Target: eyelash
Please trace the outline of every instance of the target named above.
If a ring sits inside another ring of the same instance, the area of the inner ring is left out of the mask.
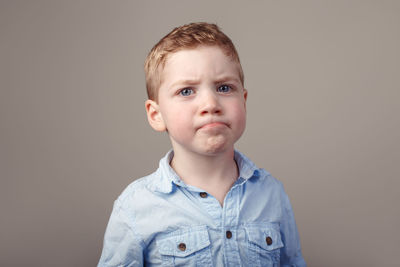
[[[219,85],[216,90],[218,91],[216,92],[227,93],[228,93],[232,91],[233,89],[234,88],[230,85],[226,84],[221,84],[223,85]],[[185,87],[187,88],[184,88],[178,91],[178,94],[182,96],[188,96],[193,94],[194,93],[194,89],[189,87]],[[222,87],[229,88],[229,91],[220,91],[220,90]],[[188,95],[184,94],[185,90],[187,94],[188,92],[186,91],[190,91],[190,94]]]

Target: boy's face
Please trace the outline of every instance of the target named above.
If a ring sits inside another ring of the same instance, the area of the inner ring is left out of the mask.
[[[239,77],[238,65],[217,46],[201,46],[194,49],[181,50],[171,55],[167,60],[162,73],[162,80],[158,95],[158,103],[150,100],[146,101],[146,108],[150,124],[155,130],[162,131],[167,130],[175,152],[187,152],[205,155],[214,155],[232,149],[234,144],[242,134],[245,128],[246,114],[246,102],[247,92],[243,87]]]

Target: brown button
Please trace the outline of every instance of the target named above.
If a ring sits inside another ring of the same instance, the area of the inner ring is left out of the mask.
[[[230,239],[232,236],[232,232],[230,231],[226,231],[226,238]]]
[[[179,250],[184,251],[186,250],[186,246],[185,243],[180,243],[178,246]]]
[[[269,236],[267,237],[266,238],[266,242],[269,247],[273,242],[272,238]]]
[[[200,192],[199,194],[201,198],[205,198],[209,195],[205,192]]]

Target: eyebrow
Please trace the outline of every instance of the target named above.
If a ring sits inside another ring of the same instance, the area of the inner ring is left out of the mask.
[[[183,80],[178,80],[178,81],[173,83],[172,85],[171,83],[171,87],[175,87],[179,85],[195,85],[200,83],[200,80],[192,79],[181,79]]]
[[[172,88],[182,85],[195,85],[200,83],[200,80],[196,79],[183,79],[177,81],[172,84],[171,85]],[[218,84],[229,81],[233,81],[237,83],[241,83],[240,79],[239,79],[234,76],[223,76],[214,81],[215,84]]]
[[[215,81],[215,83],[222,83],[228,81],[233,81],[239,83],[241,83],[240,79],[239,79],[234,76],[224,76],[220,78]]]

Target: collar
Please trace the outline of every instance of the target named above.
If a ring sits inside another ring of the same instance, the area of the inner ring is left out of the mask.
[[[172,193],[178,186],[187,187],[187,185],[181,180],[177,174],[170,165],[172,159],[174,154],[173,150],[171,150],[159,161],[159,167],[156,172],[152,175],[153,177],[152,181],[148,186],[150,190],[158,192],[167,194]],[[235,149],[234,154],[234,158],[237,164],[239,171],[239,177],[237,182],[243,183],[249,179],[253,177],[258,177],[260,172],[259,170],[253,162],[241,153]]]

